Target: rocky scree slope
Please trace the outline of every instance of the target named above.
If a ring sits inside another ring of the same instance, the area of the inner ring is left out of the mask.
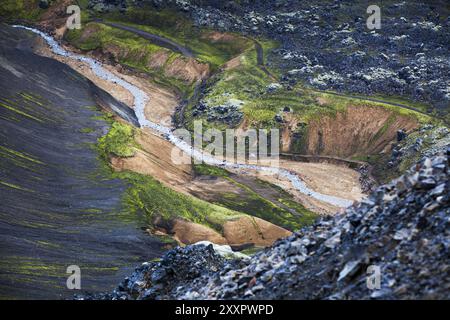
[[[325,217],[312,226],[305,228],[248,259],[236,260],[227,260],[218,255],[211,246],[196,245],[183,248],[177,248],[166,253],[160,262],[144,263],[111,294],[82,297],[101,299],[323,299],[367,299],[371,298],[394,299],[450,299],[450,267],[449,263],[450,231],[450,191],[449,173],[450,147],[445,153],[424,158],[408,170],[406,174],[388,184],[379,187],[365,200],[347,209],[345,213],[334,217]],[[369,265],[379,266],[381,271],[381,288],[377,290],[368,290],[366,282],[367,277],[366,270]]]

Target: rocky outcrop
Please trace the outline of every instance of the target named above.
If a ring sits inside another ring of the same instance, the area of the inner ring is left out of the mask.
[[[213,246],[190,246],[169,251],[160,262],[147,263],[136,269],[132,276],[126,279],[112,294],[102,295],[94,298],[121,299],[137,298],[143,299],[288,299],[449,299],[450,267],[449,263],[450,231],[449,224],[450,212],[449,171],[450,147],[447,153],[425,158],[413,166],[406,174],[386,185],[380,186],[366,199],[347,209],[344,214],[319,220],[314,226],[303,229],[291,236],[278,242],[249,259],[237,260],[225,260],[213,250]],[[367,269],[380,271],[380,286],[371,290],[367,285]]]

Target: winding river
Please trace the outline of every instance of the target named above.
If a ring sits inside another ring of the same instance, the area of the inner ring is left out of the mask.
[[[147,127],[157,132],[162,135],[174,145],[193,158],[200,160],[207,164],[224,168],[249,170],[274,174],[289,180],[295,189],[304,194],[311,197],[338,207],[347,207],[351,205],[353,201],[320,193],[308,188],[298,175],[288,170],[280,168],[262,166],[246,164],[232,163],[218,159],[213,156],[204,154],[203,152],[194,148],[189,144],[174,135],[172,128],[160,125],[151,121],[146,118],[144,110],[149,98],[146,93],[135,86],[115,75],[102,67],[101,63],[92,58],[72,53],[62,48],[55,39],[41,31],[33,28],[19,25],[15,25],[12,27],[25,29],[41,36],[47,43],[55,54],[83,62],[87,63],[90,67],[95,75],[107,81],[115,83],[121,86],[130,92],[134,98],[134,111],[141,127]]]

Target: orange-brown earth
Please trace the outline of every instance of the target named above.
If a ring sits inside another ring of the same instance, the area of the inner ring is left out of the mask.
[[[137,142],[143,147],[137,151],[134,157],[124,159],[112,158],[111,163],[116,170],[129,170],[153,176],[167,186],[185,194],[192,194],[194,189],[202,189],[205,196],[216,191],[228,191],[235,187],[231,184],[226,182],[209,184],[205,181],[199,182],[192,177],[192,169],[190,165],[174,165],[171,157],[174,147],[167,141],[145,129],[140,131],[136,136]],[[224,223],[222,234],[208,227],[178,219],[174,221],[172,229],[165,231],[184,244],[200,240],[209,240],[213,242],[233,244],[253,243],[260,245],[268,245],[278,238],[288,235],[288,231],[266,221],[248,216],[237,220]],[[359,177],[357,173],[347,168],[338,168],[332,165],[317,164],[317,166],[287,160],[282,162],[282,166],[296,171],[301,174],[308,186],[316,191],[331,195],[335,195],[357,200],[361,197],[358,181]],[[149,81],[134,74],[125,74],[120,66],[104,65],[108,70],[145,91],[151,98],[145,111],[149,119],[155,122],[166,124],[173,113],[178,102],[178,98],[175,93],[153,84]],[[133,99],[130,93],[119,86],[105,81],[95,76],[86,65],[72,60],[53,55],[46,47],[41,45],[37,48],[40,53],[62,61],[87,77],[97,85],[110,93],[119,100],[132,107]],[[188,59],[179,58],[174,60],[173,68],[167,68],[174,74],[182,69],[188,73],[181,73],[186,81],[193,81],[198,77],[205,77],[208,71],[198,64]],[[323,214],[333,212],[337,209],[325,204],[304,195],[296,193],[288,183],[276,177],[263,177],[263,179],[285,187],[294,194],[296,198],[308,207]],[[154,56],[153,65],[158,67],[167,57],[162,49],[160,54]],[[117,54],[117,48],[110,47],[110,54]],[[295,126],[295,119],[292,119],[292,126]]]

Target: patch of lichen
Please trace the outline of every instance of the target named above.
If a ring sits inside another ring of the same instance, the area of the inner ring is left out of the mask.
[[[132,69],[149,74],[150,78],[156,83],[170,88],[175,89],[183,95],[189,96],[193,89],[193,83],[174,77],[165,75],[164,69],[168,66],[167,63],[160,66],[156,66],[150,63],[153,57],[163,54],[168,56],[168,61],[173,61],[182,56],[179,54],[158,46],[143,38],[130,32],[122,30],[94,22],[89,22],[80,29],[69,30],[65,35],[65,39],[73,46],[84,51],[100,50],[104,53],[105,57],[112,59],[115,63],[119,63]]]

